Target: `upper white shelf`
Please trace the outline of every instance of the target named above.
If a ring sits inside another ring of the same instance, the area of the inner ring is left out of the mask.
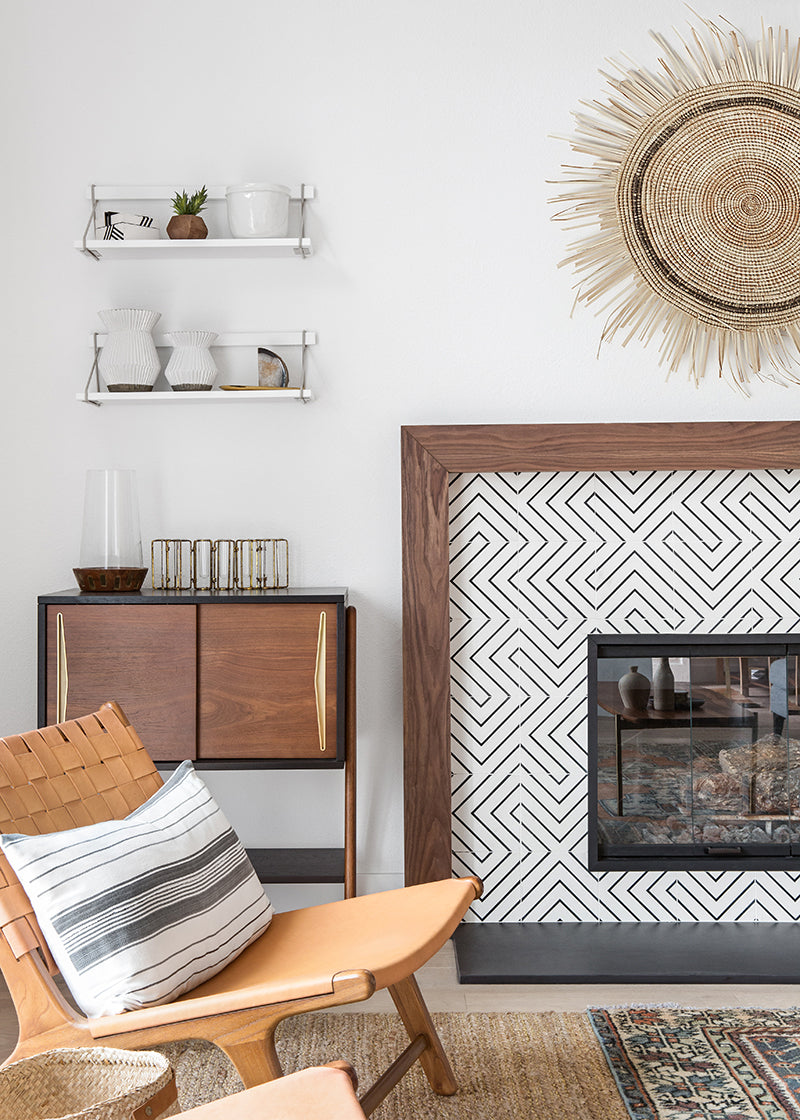
[[[95,404],[156,404],[160,403],[175,404],[200,403],[207,404],[224,402],[228,404],[244,403],[248,402],[271,403],[282,400],[298,400],[307,402],[313,399],[311,391],[303,388],[292,388],[265,390],[239,388],[228,391],[220,389],[208,391],[183,391],[117,392],[99,391],[76,394],[76,399]]]
[[[123,259],[196,259],[205,257],[237,255],[243,256],[288,255],[309,256],[313,251],[311,240],[305,237],[301,238],[263,239],[223,239],[179,240],[159,239],[131,241],[91,240],[74,242],[74,247],[95,256],[98,260],[105,256]]]
[[[263,239],[245,238],[212,238],[193,240],[172,240],[166,237],[137,240],[108,240],[89,237],[95,231],[99,203],[114,201],[160,201],[172,199],[179,187],[161,185],[90,185],[86,193],[91,203],[91,212],[82,238],[73,243],[75,248],[97,260],[106,257],[120,259],[194,259],[217,256],[310,256],[314,250],[311,239],[305,236],[305,204],[316,196],[315,186],[305,183],[292,190],[291,201],[298,204],[299,214],[297,218],[298,232],[294,237]],[[225,186],[212,185],[207,188],[208,199],[212,201],[225,200]]]

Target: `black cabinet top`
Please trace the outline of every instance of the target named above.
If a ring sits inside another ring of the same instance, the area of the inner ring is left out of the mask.
[[[348,588],[299,588],[293,587],[269,590],[213,591],[188,591],[143,589],[133,593],[84,593],[75,588],[38,596],[39,605],[62,604],[77,604],[86,605],[109,604],[125,605],[136,604],[186,604],[255,602],[264,603],[347,603]]]

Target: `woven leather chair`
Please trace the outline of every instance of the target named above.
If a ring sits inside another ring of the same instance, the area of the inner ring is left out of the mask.
[[[98,1045],[139,1048],[179,1039],[206,1039],[218,1045],[233,1062],[247,1088],[282,1076],[274,1044],[274,1029],[283,1019],[301,1013],[368,999],[376,990],[387,987],[412,1041],[361,1102],[367,1116],[418,1057],[434,1091],[451,1095],[458,1087],[413,974],[445,943],[482,887],[477,879],[453,879],[359,897],[275,915],[267,931],[216,976],[172,1002],[94,1019],[82,1016],[69,1005],[54,982],[56,967],[28,898],[4,855],[0,852],[0,965],[18,1013],[19,1041],[9,1061],[56,1047]],[[148,799],[163,782],[137,734],[116,703],[107,703],[92,715],[0,740],[0,833],[48,833],[124,817]]]
[[[313,1067],[291,1074],[286,1077],[183,1112],[180,1116],[198,1120],[363,1120],[365,1114],[356,1096],[357,1080],[352,1066],[339,1060],[320,1067]]]

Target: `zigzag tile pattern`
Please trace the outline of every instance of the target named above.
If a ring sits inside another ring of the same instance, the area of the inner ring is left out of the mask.
[[[450,485],[453,815],[453,862],[455,873],[481,875],[487,890],[470,915],[475,921],[800,921],[800,872],[589,872],[587,868],[587,723],[586,637],[588,633],[772,633],[800,631],[800,470],[594,473],[464,474],[452,476]]]

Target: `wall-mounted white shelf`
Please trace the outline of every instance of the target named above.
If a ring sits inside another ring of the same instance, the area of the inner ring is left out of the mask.
[[[98,261],[104,258],[144,260],[151,259],[194,259],[224,256],[310,256],[313,251],[311,239],[305,236],[305,206],[316,194],[315,187],[305,183],[292,190],[291,201],[296,204],[299,212],[297,216],[298,234],[293,237],[264,239],[238,238],[211,238],[195,240],[171,240],[167,237],[136,240],[99,240],[92,237],[97,221],[99,204],[103,202],[138,201],[162,201],[172,199],[179,187],[160,185],[149,186],[135,185],[90,185],[87,192],[91,205],[90,215],[82,238],[73,243],[75,248]],[[225,200],[225,186],[209,186],[208,199],[214,201]]]
[[[256,239],[236,239],[172,240],[167,239],[132,241],[75,241],[75,247],[99,260],[105,257],[120,259],[153,260],[160,259],[198,259],[217,256],[310,256],[313,250],[310,238]]]
[[[76,394],[76,399],[97,405],[106,404],[149,404],[226,403],[230,404],[247,402],[272,403],[283,400],[299,400],[307,403],[314,398],[308,389],[294,388],[268,390],[246,389],[228,391],[217,389],[206,391],[172,391],[130,392],[114,393],[103,391]]]
[[[301,347],[301,385],[279,389],[239,388],[228,390],[219,388],[196,391],[173,391],[109,392],[100,388],[99,357],[108,332],[94,332],[89,336],[94,358],[83,393],[76,394],[76,399],[97,406],[104,404],[209,403],[243,403],[247,402],[272,403],[285,400],[298,400],[306,404],[314,398],[306,386],[307,348],[317,343],[317,332],[306,330],[291,331],[230,332],[220,333],[211,348],[242,347],[277,349],[288,347]],[[154,332],[153,337],[156,347],[171,347],[165,332]],[[95,382],[94,390],[90,389],[93,378]]]

